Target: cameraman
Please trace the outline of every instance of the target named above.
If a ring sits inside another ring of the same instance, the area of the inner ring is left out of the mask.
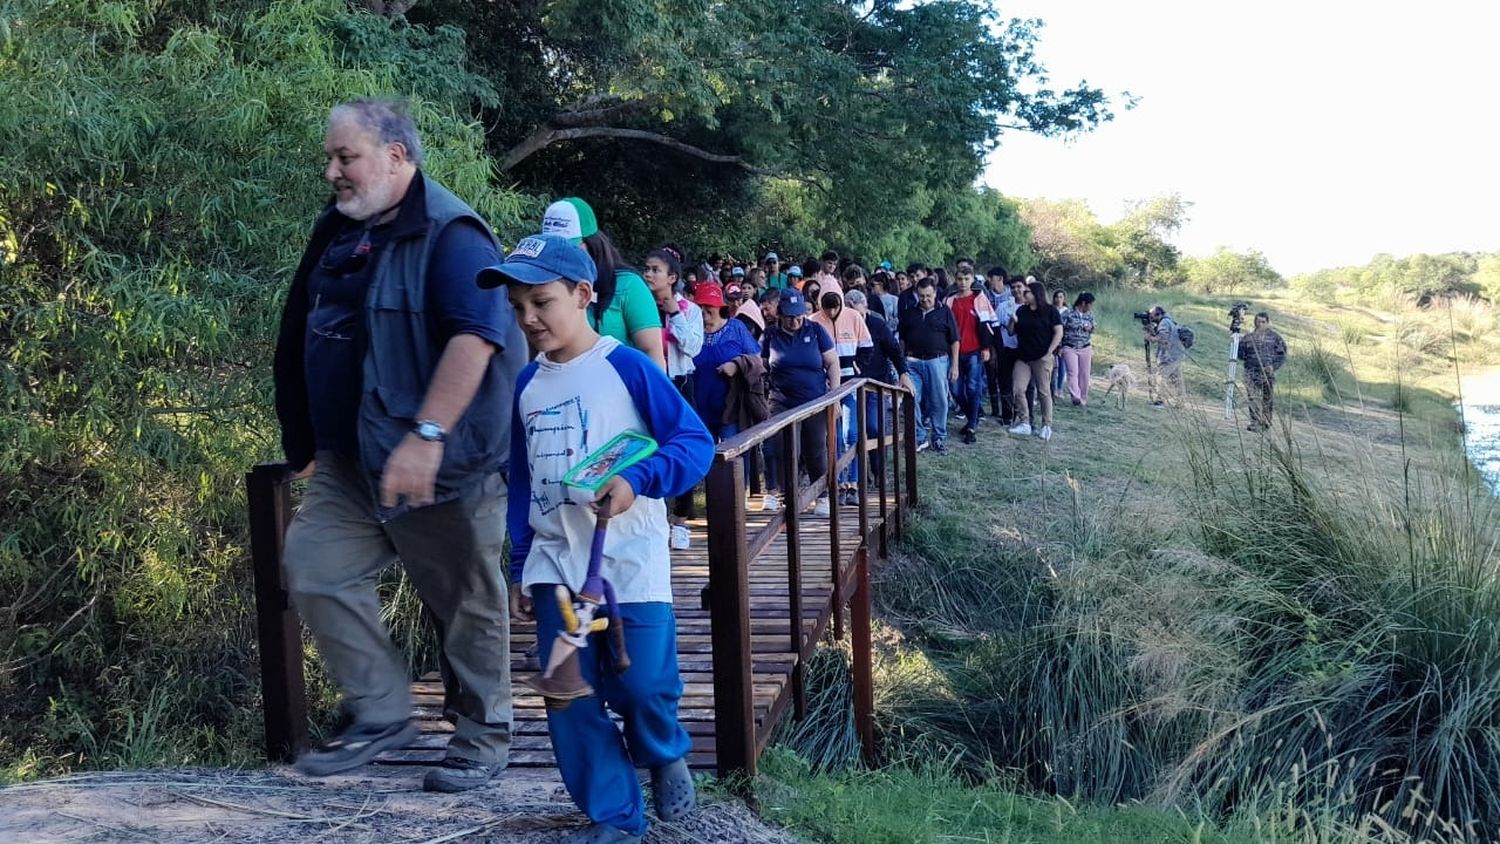
[[[1184,395],[1182,364],[1187,352],[1179,337],[1177,324],[1159,304],[1148,310],[1149,318],[1145,324],[1146,342],[1156,347],[1156,370],[1157,378],[1152,381],[1151,388],[1154,407],[1162,407],[1168,402],[1178,404]]]

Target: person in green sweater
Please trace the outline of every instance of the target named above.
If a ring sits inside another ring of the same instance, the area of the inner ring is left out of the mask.
[[[589,308],[589,322],[597,333],[611,337],[640,351],[666,370],[666,362],[661,319],[654,296],[640,273],[629,265],[610,238],[599,229],[593,210],[583,199],[568,196],[551,204],[545,212],[542,224],[543,234],[559,234],[584,247],[598,268],[594,302]]]

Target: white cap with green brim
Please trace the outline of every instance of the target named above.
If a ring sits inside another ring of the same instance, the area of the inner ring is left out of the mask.
[[[567,238],[576,243],[598,231],[597,220],[591,207],[582,199],[575,197],[567,197],[553,203],[547,208],[542,221],[542,233],[559,235]]]

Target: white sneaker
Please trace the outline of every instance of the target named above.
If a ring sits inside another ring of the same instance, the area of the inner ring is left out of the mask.
[[[1009,429],[1009,433],[1024,436],[1032,434],[1032,426],[1027,422],[1022,422]]]
[[[771,493],[767,493],[762,496],[762,511],[770,513],[778,512],[781,508],[780,498],[777,494]]]
[[[813,507],[812,512],[814,516],[828,516],[830,513],[830,506],[828,498],[825,496],[817,499]]]
[[[691,542],[691,533],[687,525],[675,524],[670,527],[670,536],[669,545],[672,550],[686,550],[690,548]]]
[[[1050,426],[1043,426],[1038,435],[1043,441],[1047,441],[1051,439],[1053,433]]]

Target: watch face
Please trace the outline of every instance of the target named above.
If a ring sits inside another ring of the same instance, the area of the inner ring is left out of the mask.
[[[434,422],[429,421],[425,421],[418,424],[415,429],[415,432],[419,438],[431,441],[442,440],[444,433],[441,426]]]

